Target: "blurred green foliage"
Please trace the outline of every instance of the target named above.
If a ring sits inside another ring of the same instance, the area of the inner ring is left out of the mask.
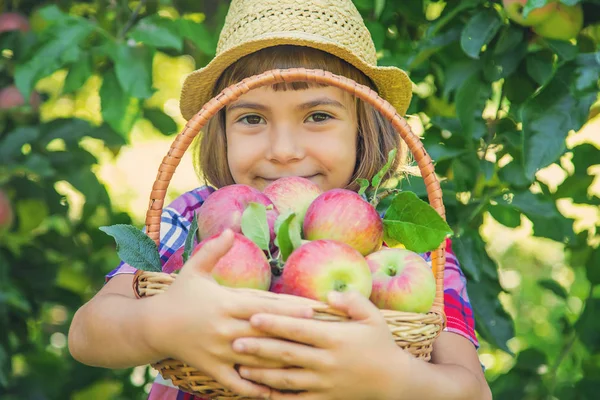
[[[600,162],[600,151],[595,144],[567,145],[570,132],[577,131],[597,112],[600,68],[600,0],[562,0],[563,4],[583,6],[583,30],[570,41],[546,39],[508,19],[500,1],[482,0],[442,1],[354,0],[372,34],[382,65],[394,65],[406,69],[417,87],[408,115],[412,126],[422,127],[423,140],[442,178],[448,220],[455,233],[454,246],[469,280],[469,293],[474,306],[482,356],[495,399],[592,399],[600,383],[600,253],[596,222],[578,231],[560,205],[567,199],[571,204],[598,207],[600,198],[590,190],[594,177],[591,167]],[[5,12],[25,16],[29,29],[10,29],[6,18],[0,25],[0,88],[16,87],[22,98],[2,97],[0,109],[0,187],[10,204],[0,201],[0,398],[5,399],[143,399],[153,372],[146,367],[115,371],[84,366],[70,358],[65,339],[73,312],[102,286],[104,275],[118,264],[113,240],[98,230],[98,226],[132,222],[131,213],[113,206],[105,184],[94,173],[99,160],[82,142],[93,137],[115,154],[130,141],[133,126],[143,119],[165,135],[176,134],[181,123],[152,98],[162,80],[181,78],[152,68],[158,57],[190,56],[198,68],[213,57],[228,2],[203,0],[119,1],[51,1],[16,0],[3,3]],[[77,99],[95,79],[99,110],[42,119],[39,108],[51,99]],[[555,188],[540,178],[539,171],[551,165],[565,177]],[[68,185],[85,199],[80,215],[73,217],[73,206],[62,189]],[[47,93],[40,81],[61,72],[65,78],[58,93]],[[402,187],[426,198],[422,182],[414,177]],[[547,0],[530,1],[530,6],[544,6]],[[509,245],[493,247],[498,241]]]

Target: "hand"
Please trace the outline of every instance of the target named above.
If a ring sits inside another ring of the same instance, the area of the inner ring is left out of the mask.
[[[245,365],[240,368],[240,375],[248,380],[274,388],[270,398],[280,400],[357,399],[389,399],[392,391],[392,382],[408,374],[411,356],[396,345],[385,321],[376,307],[366,298],[358,293],[331,293],[329,301],[330,305],[345,312],[354,322],[333,322],[313,320],[304,320],[287,316],[264,314],[253,315],[250,321],[252,326],[273,337],[240,338],[233,342],[234,349],[240,353],[296,366],[292,369],[266,368]],[[283,393],[283,391],[302,391],[299,393]]]
[[[180,360],[191,366],[204,372],[234,392],[249,397],[268,397],[269,389],[242,379],[235,368],[236,364],[241,365],[279,367],[283,365],[275,360],[267,360],[258,356],[235,353],[232,349],[232,341],[239,337],[258,337],[266,335],[251,326],[248,320],[254,314],[263,312],[301,318],[312,316],[312,309],[304,305],[293,305],[269,299],[262,298],[220,286],[210,276],[210,272],[219,259],[226,254],[233,244],[233,233],[229,230],[222,232],[219,238],[208,243],[183,266],[177,278],[165,293],[143,300],[155,302],[152,307],[155,311],[148,329],[152,333],[151,344],[160,354]]]

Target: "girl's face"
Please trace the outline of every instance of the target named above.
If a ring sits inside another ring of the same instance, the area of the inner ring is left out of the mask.
[[[307,178],[315,183],[324,191],[335,188],[345,187],[350,182],[356,163],[357,122],[354,102],[352,96],[335,87],[311,88],[304,90],[275,91],[269,86],[251,90],[226,108],[226,130],[228,163],[234,181],[239,184],[245,184],[261,190],[278,178],[289,176],[299,176]]]

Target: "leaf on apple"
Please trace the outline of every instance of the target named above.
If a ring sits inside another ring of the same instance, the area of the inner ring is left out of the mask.
[[[374,177],[372,179],[371,184],[375,189],[376,190],[380,184],[383,177],[387,172],[390,168],[395,158],[397,151],[398,150],[394,148],[389,152],[387,161],[380,171],[378,171]]]
[[[445,238],[453,233],[453,231],[442,217],[426,202],[420,199],[415,193],[406,191],[396,194],[386,212],[383,220],[384,226],[384,241],[390,246],[394,246],[400,243],[404,245],[407,249],[418,253],[422,253],[436,249]]]
[[[198,229],[198,224],[197,215],[194,211],[194,216],[191,224],[186,238],[184,251],[182,257],[184,264],[188,260],[193,251],[194,247],[194,239],[196,236]]]
[[[116,243],[116,251],[122,261],[140,270],[155,272],[162,272],[162,267],[157,247],[155,242],[143,232],[133,226],[124,224],[115,224],[117,225],[99,227],[100,230],[113,237]]]
[[[366,191],[369,187],[370,184],[368,180],[363,178],[359,178],[358,177],[357,182],[360,186],[360,190],[359,188],[358,194],[362,196]]]
[[[268,251],[269,249],[270,235],[270,231],[267,220],[266,207],[262,204],[251,201],[242,214],[241,223],[242,234],[255,243],[260,249]]]
[[[275,245],[279,248],[281,257],[283,261],[286,261],[288,257],[293,251],[295,247],[292,242],[290,235],[290,228],[293,220],[295,219],[296,215],[294,212],[290,211],[286,213],[281,215],[276,221],[275,228],[276,234]]]

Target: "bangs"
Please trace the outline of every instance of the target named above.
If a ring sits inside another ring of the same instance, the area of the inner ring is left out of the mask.
[[[340,59],[326,52],[308,47],[302,47],[290,45],[281,45],[263,49],[242,58],[224,71],[217,83],[213,92],[213,97],[227,87],[241,81],[246,78],[274,69],[302,68],[323,70],[352,79],[361,84],[373,88],[375,87],[369,78],[356,68]],[[271,88],[275,91],[301,90],[324,87],[328,85],[312,82],[282,82],[273,84]]]

